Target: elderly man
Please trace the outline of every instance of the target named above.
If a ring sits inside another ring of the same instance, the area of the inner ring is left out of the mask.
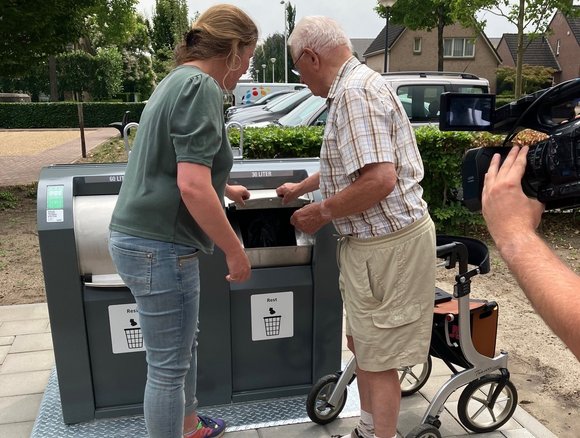
[[[329,110],[320,157],[320,171],[299,183],[287,183],[276,189],[286,202],[320,187],[324,200],[304,207],[294,213],[290,223],[304,232],[313,233],[331,221],[340,234],[339,247],[340,285],[346,312],[346,330],[348,346],[357,359],[357,380],[360,394],[361,418],[355,430],[345,437],[390,438],[395,436],[400,403],[400,386],[396,368],[426,362],[430,344],[435,276],[435,229],[422,196],[423,167],[411,125],[399,100],[381,75],[364,66],[353,56],[349,39],[336,22],[325,17],[305,17],[298,23],[289,39],[292,58],[303,83],[307,84],[314,94],[328,98]]]

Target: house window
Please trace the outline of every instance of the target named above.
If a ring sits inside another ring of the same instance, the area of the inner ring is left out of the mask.
[[[414,39],[413,52],[417,54],[421,53],[422,43],[422,38],[420,37],[415,37]]]
[[[444,38],[444,57],[451,58],[449,57],[458,58],[470,58],[474,57],[475,47],[473,38]]]
[[[560,52],[560,39],[557,40],[556,49],[556,56],[559,56]]]

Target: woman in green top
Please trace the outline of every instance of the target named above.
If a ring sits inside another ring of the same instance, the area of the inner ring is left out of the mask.
[[[232,90],[248,67],[259,35],[255,23],[242,11],[234,6],[222,4],[210,8],[197,19],[175,52],[177,66],[157,87],[144,109],[110,226],[111,231],[109,249],[118,272],[135,297],[147,356],[148,370],[144,401],[145,418],[149,436],[155,438],[213,438],[222,436],[226,427],[223,420],[197,416],[195,392],[197,368],[196,355],[200,284],[197,251],[212,253],[214,242],[225,254],[228,268],[227,281],[242,282],[250,278],[250,264],[241,243],[227,220],[223,207],[223,195],[241,204],[250,196],[246,187],[226,185],[233,161],[232,152],[225,132],[223,113],[223,90]]]

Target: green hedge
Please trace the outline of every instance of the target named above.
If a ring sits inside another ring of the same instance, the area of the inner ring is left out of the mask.
[[[74,102],[52,102],[50,103],[0,103],[0,128],[7,129],[52,128],[79,128],[78,111],[78,105]],[[145,103],[107,102],[87,102],[83,104],[84,123],[85,127],[105,127],[111,123],[121,121],[125,111],[130,111],[130,121],[138,122]]]
[[[515,100],[514,96],[510,96],[498,95],[496,97],[496,108],[506,105],[514,101]]]
[[[450,233],[464,233],[467,226],[482,223],[481,215],[469,212],[458,199],[461,192],[461,161],[466,150],[473,147],[486,146],[499,146],[504,137],[487,133],[444,132],[432,127],[422,127],[415,131],[418,145],[424,162],[425,176],[421,184],[424,190],[424,197],[428,204],[430,213],[434,220],[438,230]],[[266,128],[244,128],[244,141],[243,146],[245,158],[262,158],[312,157],[319,156],[323,128],[319,127],[284,128],[280,127],[270,127]],[[229,136],[232,147],[239,147],[239,129],[230,129]]]
[[[281,158],[316,157],[319,155],[324,127],[295,127],[291,128],[273,127],[266,127],[262,128],[244,128],[243,157],[252,159]],[[240,130],[233,128],[229,130],[229,136],[232,147],[239,147]]]

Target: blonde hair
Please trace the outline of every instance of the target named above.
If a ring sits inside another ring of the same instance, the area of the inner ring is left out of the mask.
[[[257,42],[258,38],[258,30],[256,25],[250,17],[240,9],[232,5],[226,4],[220,4],[209,8],[192,24],[192,28],[184,35],[184,39],[175,49],[175,61],[178,66],[185,62],[197,60],[204,60],[219,57],[225,58],[228,70],[236,70],[240,65],[240,54],[243,49]]]
[[[287,41],[292,51],[293,56],[297,56],[307,47],[318,53],[324,54],[337,47],[342,46],[347,46],[352,52],[352,43],[344,31],[336,21],[330,18],[323,16],[307,16],[300,20]]]

